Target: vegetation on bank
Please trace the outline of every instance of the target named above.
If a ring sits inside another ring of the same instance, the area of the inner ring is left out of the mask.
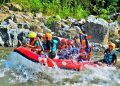
[[[113,13],[119,12],[120,6],[120,0],[2,0],[2,1],[0,0],[1,5],[2,4],[6,3],[13,2],[17,3],[21,5],[23,9],[23,11],[37,12],[41,12],[47,15],[60,15],[62,17],[71,16],[75,18],[83,18],[91,14],[96,16],[101,17],[105,19],[108,19],[108,16]]]

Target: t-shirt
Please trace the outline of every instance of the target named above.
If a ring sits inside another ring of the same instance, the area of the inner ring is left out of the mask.
[[[37,41],[35,41],[34,46],[38,47],[39,45],[40,47],[40,43],[37,39]]]
[[[117,59],[117,56],[114,52],[112,55],[112,62]],[[106,49],[104,53],[110,53],[110,50],[108,49]]]

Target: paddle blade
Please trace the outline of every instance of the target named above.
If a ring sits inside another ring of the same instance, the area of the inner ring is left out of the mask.
[[[89,35],[86,36],[87,39],[91,39],[93,37]]]

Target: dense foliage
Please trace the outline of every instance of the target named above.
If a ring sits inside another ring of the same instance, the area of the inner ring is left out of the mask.
[[[120,0],[0,0],[0,3],[3,4],[9,2],[15,2],[19,4],[23,7],[23,10],[28,11],[34,12],[38,12],[40,11],[47,15],[57,15],[55,14],[62,16],[60,17],[71,16],[76,18],[80,18],[88,16],[90,14],[99,16],[103,18],[107,19],[109,14],[115,13],[120,11],[119,8],[120,10]]]

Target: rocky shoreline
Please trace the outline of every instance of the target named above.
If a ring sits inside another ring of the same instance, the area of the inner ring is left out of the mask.
[[[17,4],[13,3],[7,3],[9,4],[2,5],[0,8],[0,22],[1,20],[0,29],[0,44],[1,46],[5,46],[12,47],[17,46],[18,42],[18,36],[19,34],[22,41],[27,35],[29,31],[33,31],[38,33],[43,34],[47,32],[50,32],[54,34],[55,35],[63,37],[61,36],[63,36],[70,39],[73,39],[74,36],[81,31],[83,31],[83,30],[87,32],[87,34],[92,36],[92,39],[88,40],[92,43],[93,43],[93,46],[104,47],[101,45],[105,45],[107,44],[109,40],[111,40],[116,43],[117,47],[119,47],[120,41],[120,20],[115,21],[111,22],[107,22],[107,21],[101,18],[97,18],[96,16],[92,15],[88,16],[86,19],[82,19],[78,20],[70,17],[66,17],[65,19],[60,18],[60,16],[59,15],[51,16],[45,16],[41,13],[30,13],[26,11],[27,12],[22,12],[22,8]]]

